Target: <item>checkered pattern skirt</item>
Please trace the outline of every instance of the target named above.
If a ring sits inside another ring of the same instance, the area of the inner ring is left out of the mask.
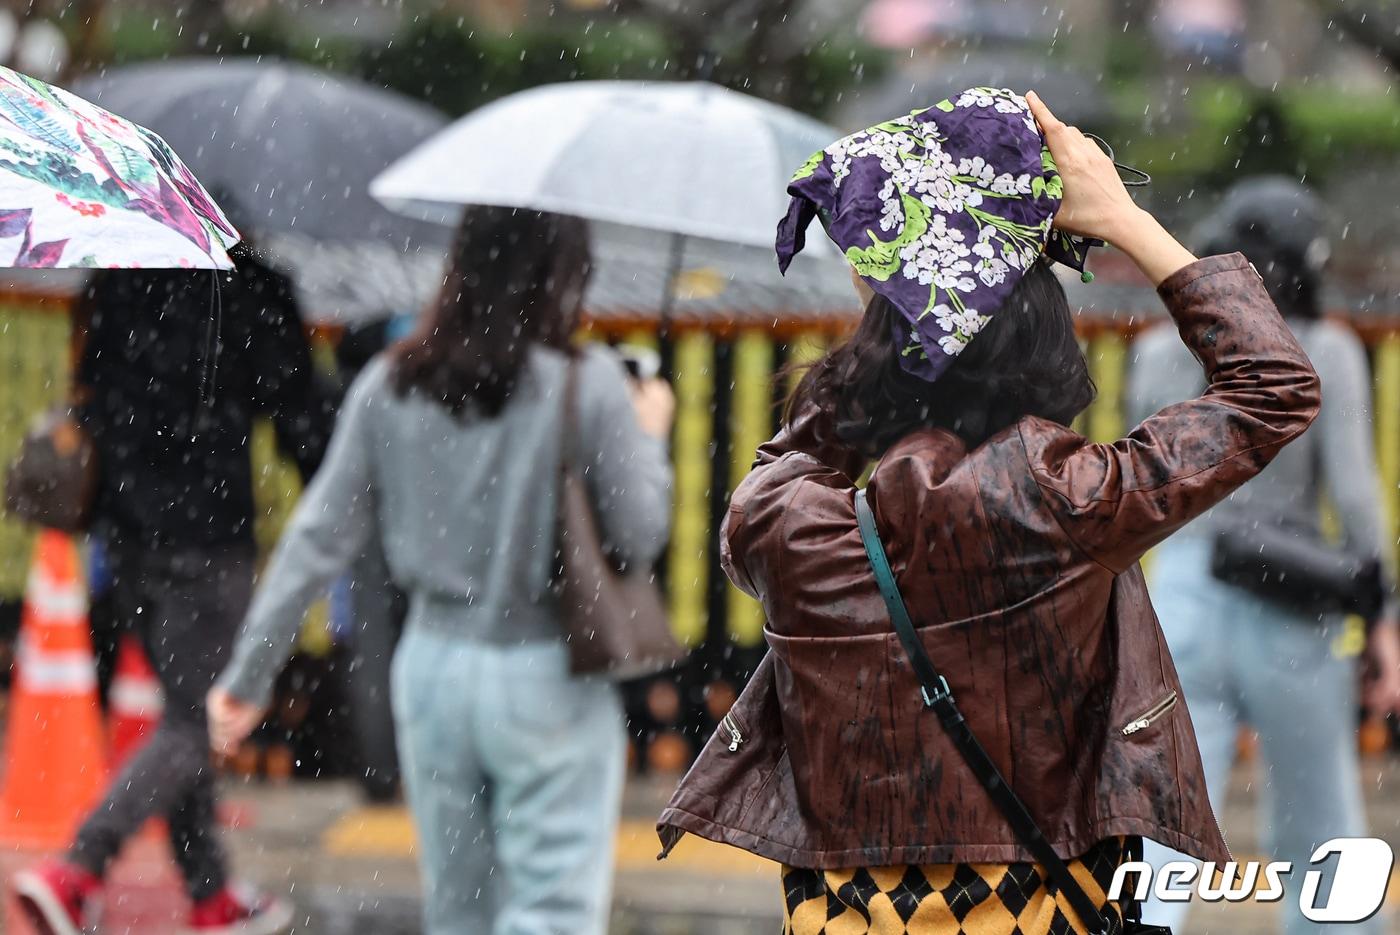
[[[947,864],[900,866],[821,871],[783,867],[782,875],[785,894],[785,935],[1085,935],[1062,894],[1047,892],[1047,876],[1037,863]],[[1116,868],[1129,858],[1127,838],[1109,838],[1069,864],[1072,873],[1092,900],[1102,907],[1113,933],[1122,932],[1122,909],[1105,898]]]

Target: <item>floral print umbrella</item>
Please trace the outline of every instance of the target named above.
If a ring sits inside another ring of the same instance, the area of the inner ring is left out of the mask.
[[[159,136],[69,93],[0,66],[0,267],[47,268],[182,268],[229,269],[233,265],[226,252],[240,237],[195,177]]]

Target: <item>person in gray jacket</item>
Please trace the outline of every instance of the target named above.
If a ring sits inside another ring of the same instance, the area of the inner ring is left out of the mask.
[[[1324,502],[1336,512],[1343,547],[1392,567],[1392,537],[1381,508],[1370,402],[1370,373],[1362,343],[1348,327],[1320,319],[1321,274],[1327,255],[1324,208],[1313,192],[1285,177],[1260,177],[1235,185],[1196,238],[1205,250],[1239,250],[1249,257],[1322,378],[1323,394],[1320,416],[1300,440],[1284,450],[1260,475],[1157,549],[1151,575],[1152,595],[1186,693],[1213,804],[1222,811],[1239,726],[1246,723],[1259,734],[1264,767],[1262,836],[1274,859],[1292,861],[1296,888],[1316,846],[1332,838],[1366,834],[1356,740],[1357,661],[1337,651],[1344,621],[1265,599],[1214,578],[1210,568],[1216,531],[1230,526],[1283,525],[1320,539]],[[1136,342],[1128,389],[1129,416],[1134,422],[1200,391],[1200,369],[1170,328],[1149,330]],[[1400,651],[1392,593],[1388,608],[1370,635],[1367,654],[1374,672],[1366,703],[1379,712],[1394,710],[1400,697]],[[1189,903],[1152,901],[1145,907],[1143,920],[1180,928]],[[1285,932],[1295,935],[1323,930],[1285,899]],[[1157,866],[1182,856],[1149,841],[1144,858]],[[1374,921],[1347,930],[1371,932]]]
[[[585,477],[606,543],[628,565],[654,563],[669,533],[671,475],[666,444],[674,402],[665,383],[630,384],[620,361],[603,348],[574,353],[567,350],[589,274],[587,228],[579,219],[503,208],[473,208],[466,215],[441,297],[415,333],[371,361],[354,383],[342,408],[326,460],[298,505],[254,599],[232,659],[209,698],[210,728],[216,749],[238,742],[259,722],[275,677],[291,650],[307,605],[377,536],[395,584],[411,598],[406,630],[393,661],[391,698],[408,801],[415,820],[425,884],[426,933],[603,933],[608,920],[614,839],[625,763],[624,717],[615,685],[571,676],[553,575],[565,405],[573,407],[577,430],[570,457]],[[564,398],[571,356],[576,369],[573,395]]]

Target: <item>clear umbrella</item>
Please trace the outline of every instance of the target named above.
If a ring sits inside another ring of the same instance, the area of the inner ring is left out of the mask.
[[[852,302],[840,255],[823,237],[813,243],[805,274],[781,278],[771,257],[776,225],[787,209],[786,181],[812,154],[840,136],[833,128],[784,108],[706,82],[656,83],[605,81],[550,85],[513,95],[462,118],[405,156],[372,183],[371,193],[392,208],[417,217],[450,224],[466,204],[509,206],[571,214],[595,221],[595,240],[601,263],[661,270],[661,294],[645,298],[659,303],[663,318],[678,299],[675,274],[687,266],[686,256],[699,257],[722,278],[769,290],[773,308]]]

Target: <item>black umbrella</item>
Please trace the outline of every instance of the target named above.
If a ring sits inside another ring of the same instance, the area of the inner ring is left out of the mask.
[[[252,241],[295,277],[306,316],[319,321],[355,321],[418,308],[438,282],[451,230],[391,213],[368,195],[368,183],[386,167],[447,123],[443,115],[408,98],[300,65],[266,61],[191,59],[119,68],[80,80],[75,92],[162,135],[209,186],[227,194],[230,210]]]

